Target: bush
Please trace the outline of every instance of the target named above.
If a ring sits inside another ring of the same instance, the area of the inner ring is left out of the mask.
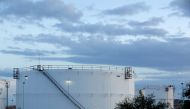
[[[188,83],[187,85],[186,83],[186,88],[184,90],[184,96],[190,99],[190,83]]]
[[[148,97],[146,97],[141,94],[140,95],[136,97],[132,100],[127,99],[127,98],[121,102],[117,104],[115,109],[164,109],[168,107],[169,106],[165,103],[161,102],[155,103],[157,102],[153,99],[154,97],[152,94],[147,96]]]

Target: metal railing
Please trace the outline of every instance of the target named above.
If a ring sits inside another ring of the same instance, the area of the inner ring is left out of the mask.
[[[87,69],[94,70],[120,70],[124,71],[125,69],[125,67],[121,66],[115,66],[101,65],[41,65],[44,69],[48,70],[53,69],[72,69],[85,70],[89,70]],[[34,66],[27,67],[30,69],[35,69],[39,66],[38,65],[34,65]]]

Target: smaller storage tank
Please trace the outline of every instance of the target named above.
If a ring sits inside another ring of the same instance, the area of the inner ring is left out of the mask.
[[[172,85],[170,85],[166,87],[167,99],[167,101],[166,101],[169,105],[169,109],[174,109],[174,86]]]
[[[8,82],[5,80],[0,80],[0,109],[6,109],[6,107],[8,104]]]
[[[165,103],[168,104],[168,108],[166,109],[174,109],[174,86],[172,85],[165,86],[149,85],[150,86],[145,86],[145,87],[139,90],[139,93],[145,96],[147,96],[151,94],[152,94],[156,97],[153,98],[157,101],[155,102],[159,102],[160,101]]]

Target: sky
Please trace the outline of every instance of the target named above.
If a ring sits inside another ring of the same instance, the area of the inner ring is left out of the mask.
[[[190,75],[190,5],[190,0],[79,0],[0,0],[0,67],[0,77],[12,77],[12,68],[17,67],[22,67],[39,64],[59,65],[78,64],[118,65],[119,66],[132,66],[136,73],[137,86],[139,87],[143,85],[156,84],[158,85],[163,84],[174,84],[178,90],[180,87],[180,83],[189,81]]]

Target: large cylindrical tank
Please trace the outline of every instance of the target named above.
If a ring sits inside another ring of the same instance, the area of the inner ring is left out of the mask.
[[[80,104],[86,109],[114,109],[117,103],[121,102],[123,100],[127,97],[133,99],[135,90],[134,83],[134,79],[132,76],[132,70],[126,70],[125,67],[93,66],[44,66],[40,69],[36,70],[35,66],[30,69],[25,70],[17,69],[15,71],[15,79],[17,79],[17,91],[16,93],[17,109],[77,109],[79,108],[67,97],[67,94],[71,95],[73,99],[77,101]],[[45,70],[52,78],[48,78],[47,75],[42,74]],[[60,90],[61,86],[66,92],[65,96]],[[51,81],[53,77],[54,82]]]
[[[7,84],[8,82],[4,80],[0,80],[0,109],[6,109],[7,103]]]

